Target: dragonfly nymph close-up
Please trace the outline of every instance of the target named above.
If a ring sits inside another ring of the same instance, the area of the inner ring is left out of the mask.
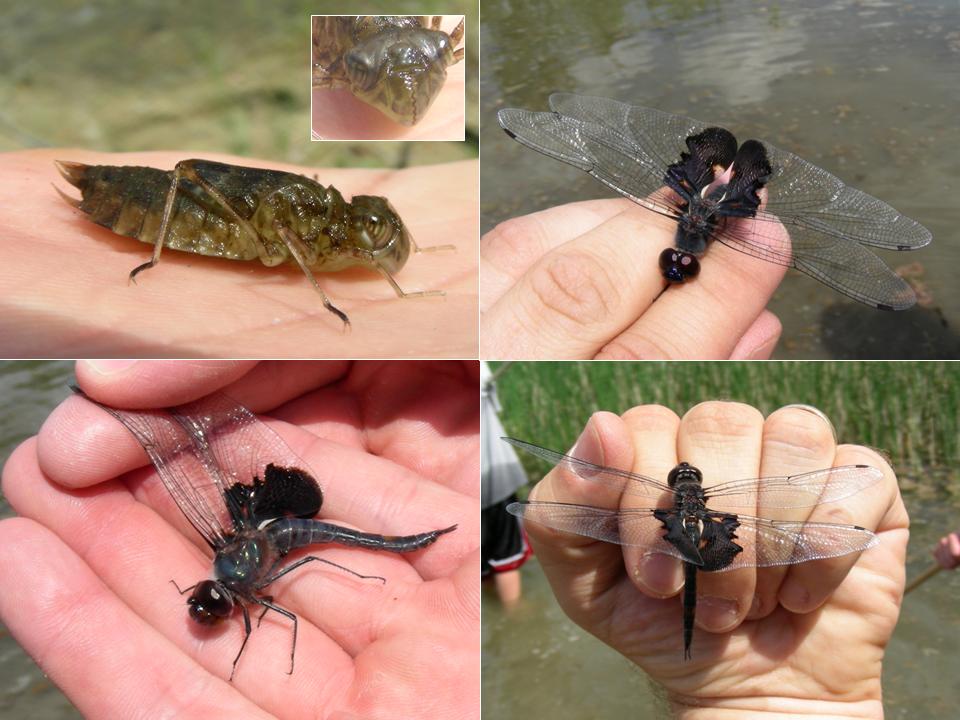
[[[154,247],[151,259],[130,271],[130,280],[158,263],[162,248],[234,260],[258,260],[267,268],[293,262],[301,269],[321,297],[323,305],[349,327],[348,315],[331,302],[315,277],[315,272],[333,272],[359,266],[381,273],[400,298],[443,296],[440,290],[405,292],[394,278],[413,253],[453,249],[451,245],[419,247],[386,197],[356,195],[348,202],[337,189],[298,174],[195,159],[180,161],[172,171],[132,166],[92,166],[76,162],[56,161],[61,176],[82,192],[79,201],[58,190],[62,198],[98,224],[124,236],[135,238]]]
[[[465,50],[457,46],[463,38],[464,26],[462,19],[449,34],[440,29],[441,17],[393,16],[313,16],[313,87],[325,89],[348,88],[351,94],[402,125],[411,126],[421,121],[441,90],[447,77],[447,68],[463,60]]]

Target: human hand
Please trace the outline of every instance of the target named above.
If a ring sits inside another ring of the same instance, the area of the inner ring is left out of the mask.
[[[933,552],[934,557],[942,568],[947,569],[953,569],[960,565],[960,534],[956,533],[950,533],[939,540],[939,541]]]
[[[781,333],[780,321],[765,308],[786,269],[713,242],[697,279],[668,289],[657,264],[660,251],[673,245],[676,224],[623,199],[577,202],[510,220],[494,228],[481,239],[481,356],[490,359],[767,359],[772,353]]]
[[[83,362],[77,368],[78,382],[91,397],[121,407],[151,407],[186,402],[220,388],[258,413],[312,467],[326,492],[321,518],[373,532],[408,534],[458,524],[457,530],[417,553],[400,555],[333,546],[310,550],[358,573],[383,576],[387,582],[366,581],[312,564],[269,586],[277,603],[300,616],[294,674],[289,676],[291,624],[272,612],[252,634],[231,683],[226,682],[244,632],[238,615],[213,632],[188,620],[184,600],[168,581],[184,586],[211,576],[211,558],[169,497],[135,439],[105,412],[79,397],[71,397],[52,413],[37,437],[22,443],[4,467],[3,493],[21,517],[0,522],[0,585],[17,591],[0,593],[0,619],[86,717],[154,716],[200,717],[477,718],[479,705],[479,440],[476,407],[477,363],[405,363],[147,362],[108,375]]]
[[[351,317],[351,332],[323,306],[319,295],[296,265],[267,268],[258,261],[238,262],[165,249],[157,266],[138,275],[135,284],[127,283],[130,270],[149,259],[153,247],[102,228],[58,198],[52,184],[74,198],[80,194],[59,176],[53,162],[56,158],[93,164],[144,165],[170,169],[187,154],[166,152],[109,154],[67,149],[16,152],[0,156],[0,205],[5,238],[0,250],[0,348],[5,357],[192,357],[303,356],[368,357],[476,357],[477,340],[476,217],[477,172],[475,160],[394,171],[341,169],[319,170],[222,155],[205,156],[222,162],[294,171],[336,186],[348,198],[356,194],[384,195],[394,205],[419,247],[455,243],[457,250],[414,254],[396,277],[404,291],[442,290],[445,297],[399,298],[380,274],[363,268],[335,273],[317,273],[317,280],[334,303]]]
[[[812,507],[810,520],[857,524],[877,532],[880,544],[861,554],[785,566],[697,573],[698,596],[691,660],[683,661],[680,589],[683,583],[680,561],[665,555],[639,556],[639,548],[613,545],[527,523],[524,527],[562,608],[575,622],[630,659],[665,687],[676,715],[707,718],[776,716],[881,717],[881,661],[898,617],[903,588],[908,519],[891,469],[878,454],[859,446],[837,445],[828,422],[817,412],[797,406],[784,407],[764,419],[757,410],[743,404],[710,402],[693,407],[682,419],[661,406],[637,406],[620,417],[607,412],[594,414],[576,447],[578,458],[663,479],[681,459],[701,469],[707,487],[731,479],[795,474],[838,465],[865,463],[884,471],[881,483],[843,502]],[[556,468],[537,485],[529,499],[620,508],[621,498],[590,481]],[[721,497],[709,506],[723,509]],[[755,515],[771,515],[760,506]]]

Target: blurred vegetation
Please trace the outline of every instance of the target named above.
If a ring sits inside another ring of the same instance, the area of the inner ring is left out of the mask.
[[[39,4],[18,0],[0,6],[0,150],[66,145],[106,151],[187,150],[198,152],[223,152],[314,166],[391,167],[434,163],[478,157],[478,117],[477,94],[479,26],[477,3],[466,0],[376,0],[363,4],[362,11],[398,14],[462,14],[466,15],[467,142],[370,142],[358,143],[310,142],[310,14],[348,14],[357,9],[354,2],[283,0],[277,2],[212,0],[200,3],[175,0],[159,3],[148,0],[52,1]]]
[[[841,443],[865,444],[888,453],[897,469],[916,472],[923,468],[955,468],[960,462],[960,365],[948,362],[649,362],[631,363],[609,362],[512,363],[497,379],[498,394],[504,407],[501,417],[508,434],[557,450],[571,447],[592,412],[600,410],[622,413],[639,404],[662,404],[681,416],[693,406],[706,400],[729,400],[750,404],[766,415],[787,404],[801,403],[815,406],[827,414],[835,426]],[[523,457],[526,467],[544,471],[533,459]],[[504,363],[490,363],[495,372]]]

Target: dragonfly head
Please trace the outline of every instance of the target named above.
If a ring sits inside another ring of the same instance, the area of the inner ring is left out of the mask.
[[[426,28],[406,29],[404,34],[397,32],[382,32],[353,47],[344,57],[344,65],[354,95],[403,125],[413,125],[421,119],[443,86],[447,67],[455,62],[453,43],[447,33]]]
[[[206,580],[199,583],[194,589],[187,601],[189,616],[198,623],[205,625],[214,625],[227,618],[233,613],[234,603],[230,594],[221,583],[211,580]]]
[[[702,484],[702,473],[695,467],[686,462],[681,462],[668,474],[668,483],[669,487],[674,488],[678,483],[691,482]]]
[[[411,241],[410,236],[398,214],[385,198],[377,196],[354,196],[350,204],[350,216],[351,232],[357,248],[362,253],[365,263],[391,274],[400,270],[406,262],[410,252]]]

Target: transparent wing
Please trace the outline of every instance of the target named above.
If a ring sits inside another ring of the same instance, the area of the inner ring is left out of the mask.
[[[916,295],[909,283],[895,273],[878,257],[859,243],[867,243],[864,239],[824,232],[814,228],[797,218],[778,217],[768,207],[767,211],[758,212],[753,220],[729,220],[712,236],[718,241],[742,253],[784,266],[793,267],[851,298],[880,309],[901,310],[915,305]],[[911,220],[899,215],[899,220],[886,228],[887,232],[895,232],[895,226],[911,223],[926,232],[926,241],[918,245],[897,249],[913,249],[929,242],[930,233]],[[772,192],[775,187],[771,184],[766,187]],[[780,227],[779,222],[783,222],[786,233]]]
[[[619,193],[656,212],[674,217],[679,214],[668,193],[663,192],[664,176],[669,165],[680,160],[680,153],[686,150],[686,137],[705,129],[707,125],[691,119],[639,106],[633,106],[603,98],[557,93],[550,96],[551,112],[535,112],[513,108],[502,109],[498,114],[500,125],[517,141],[542,153],[584,170]]]
[[[271,430],[246,409],[225,395],[217,393],[192,403],[164,410],[118,410],[93,401],[125,426],[143,447],[166,488],[183,514],[212,548],[216,549],[236,530],[238,515],[231,512],[226,490],[235,483],[251,484],[255,477],[263,478],[266,465],[271,463],[283,467],[298,467],[309,472],[302,460]]]
[[[826,523],[777,521],[737,514],[740,523],[733,541],[743,549],[729,565],[716,571],[724,571],[749,567],[765,567],[799,563],[820,559],[836,557],[865,550],[877,544],[878,538],[873,532],[858,526]],[[681,551],[663,539],[665,528],[653,515],[653,509],[611,510],[582,505],[532,501],[527,503],[511,503],[506,510],[516,516],[554,529],[620,545],[642,547],[646,553],[658,553],[686,560]],[[710,518],[721,518],[723,514],[710,512]]]
[[[572,456],[544,448],[528,442],[504,436],[504,441],[520,449],[543,458],[570,471],[583,479],[609,487],[619,492],[647,498],[653,501],[659,500],[663,493],[668,493],[672,496],[673,492],[667,484],[643,475],[591,463]]]
[[[735,542],[743,548],[742,552],[736,555],[732,563],[717,571],[725,571],[748,567],[766,567],[800,563],[813,560],[837,557],[866,550],[880,542],[873,532],[859,526],[827,523],[779,521],[737,514],[740,525],[736,531]]]
[[[839,501],[870,487],[879,482],[884,477],[881,470],[866,465],[850,465],[818,470],[796,475],[729,481],[705,489],[708,502],[721,498],[724,507],[798,508]]]
[[[507,511],[516,516],[554,529],[619,545],[643,547],[647,552],[665,554],[684,560],[682,553],[671,544],[663,540],[664,528],[661,522],[654,517],[651,509],[612,510],[582,505],[551,502],[530,501],[525,503],[512,503],[507,506]]]

